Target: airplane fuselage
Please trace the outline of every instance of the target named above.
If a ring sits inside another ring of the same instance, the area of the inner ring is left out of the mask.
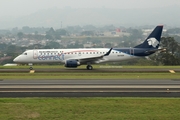
[[[59,63],[65,63],[66,61],[71,59],[76,60],[81,59],[81,64],[87,64],[87,60],[85,63],[83,61],[83,59],[90,58],[95,58],[102,55],[106,54],[108,52],[109,48],[91,48],[87,49],[83,48],[81,49],[40,49],[28,50],[26,51],[22,54],[17,57],[14,61],[18,61],[20,63],[50,63],[54,62]],[[147,49],[131,48],[123,48],[119,49],[114,47],[108,56],[104,56],[103,58],[95,60],[93,62],[90,60],[88,61],[91,61],[91,64],[97,63],[108,62],[116,62],[130,59],[137,58],[149,55],[149,53],[146,53]]]

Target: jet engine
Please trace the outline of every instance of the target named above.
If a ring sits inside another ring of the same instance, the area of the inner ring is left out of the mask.
[[[65,63],[65,67],[68,67],[75,68],[80,65],[80,64],[81,63],[76,60],[67,60]]]

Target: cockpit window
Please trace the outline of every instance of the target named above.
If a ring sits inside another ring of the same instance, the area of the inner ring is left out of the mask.
[[[25,55],[27,55],[27,53],[22,54]]]

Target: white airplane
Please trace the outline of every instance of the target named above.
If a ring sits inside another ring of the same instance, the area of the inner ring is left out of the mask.
[[[124,60],[139,58],[145,57],[154,53],[158,51],[163,49],[158,49],[161,37],[163,26],[159,24],[152,32],[142,44],[138,45],[133,48],[92,48],[72,49],[39,49],[27,50],[23,53],[15,58],[14,61],[16,63],[22,63],[29,64],[30,66],[29,70],[33,69],[32,65],[35,63],[64,63],[66,68],[75,68],[81,65],[87,65],[86,69],[90,70],[94,69],[93,68],[91,64],[94,64],[106,62],[118,62]]]

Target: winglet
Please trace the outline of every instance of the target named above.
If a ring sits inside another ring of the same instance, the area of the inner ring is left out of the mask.
[[[109,48],[111,49],[105,54],[102,56],[108,56],[111,52],[113,48]]]

